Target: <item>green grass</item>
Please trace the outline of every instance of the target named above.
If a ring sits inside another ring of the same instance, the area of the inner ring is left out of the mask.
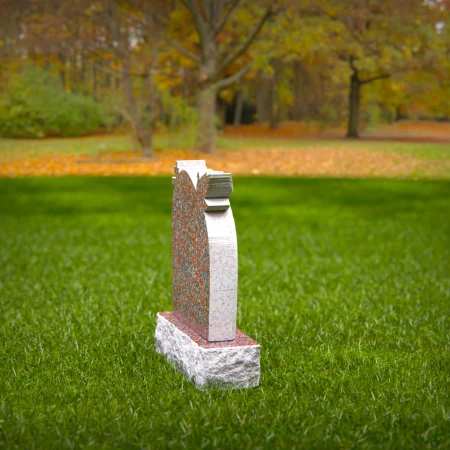
[[[3,160],[12,158],[35,157],[54,154],[79,154],[98,155],[103,153],[128,151],[132,150],[132,142],[130,137],[126,135],[115,135],[111,134],[85,137],[69,138],[29,139],[12,139],[0,138],[0,160]]]
[[[323,148],[342,149],[350,151],[361,150],[399,154],[411,155],[422,159],[450,161],[450,145],[437,143],[419,143],[387,141],[333,139],[325,139],[263,138],[257,137],[253,138],[230,136],[218,134],[217,145],[219,149],[241,151],[249,148],[256,149],[277,148],[299,150],[319,150]],[[85,154],[93,156],[113,152],[133,151],[132,139],[126,135],[116,135],[112,134],[78,138],[26,139],[0,139],[0,161],[13,158],[34,157],[53,154]],[[156,135],[154,143],[156,152],[169,148],[189,150],[195,147],[195,134],[193,130],[188,130],[182,133]]]
[[[373,152],[379,152],[404,155],[411,155],[421,159],[450,161],[450,145],[438,143],[420,143],[388,141],[377,141],[361,139],[354,140],[340,139],[321,139],[307,138],[303,139],[255,138],[223,137],[221,142],[219,138],[219,144],[223,141],[223,148],[227,149],[240,150],[248,148],[258,149],[271,148],[306,150],[319,150],[323,148],[334,149],[341,149],[349,151],[360,150],[365,150]]]
[[[198,391],[154,351],[155,312],[171,309],[171,182],[166,178],[88,178],[0,179],[0,447],[9,448],[235,448],[450,448],[450,182],[251,178],[236,178],[232,203],[239,237],[239,303],[238,326],[262,344],[262,375],[260,388],[241,391]]]

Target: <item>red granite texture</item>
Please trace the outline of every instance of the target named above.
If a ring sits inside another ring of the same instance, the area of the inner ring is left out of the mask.
[[[207,349],[232,347],[251,346],[255,346],[259,345],[258,343],[246,335],[241,331],[237,329],[236,332],[236,339],[229,341],[209,342],[193,331],[177,313],[171,312],[159,312],[159,314],[177,327],[181,331],[191,338],[195,342],[200,346]]]
[[[198,180],[196,189],[186,171],[175,169],[176,175],[174,182],[174,192],[172,206],[172,273],[173,277],[172,304],[173,309],[184,322],[198,334],[207,339],[209,323],[210,264],[208,236],[204,212],[206,208],[205,197],[208,186],[209,177],[206,173]]]

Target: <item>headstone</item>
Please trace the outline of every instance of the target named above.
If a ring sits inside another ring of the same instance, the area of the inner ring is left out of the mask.
[[[161,353],[200,388],[211,385],[227,388],[240,388],[253,387],[259,385],[260,369],[260,345],[236,328],[237,290],[237,241],[234,220],[229,199],[233,190],[231,174],[208,169],[204,160],[185,161],[177,161],[173,178],[174,192],[172,207],[173,217],[172,233],[173,275],[172,312],[158,313],[155,336],[156,350]]]

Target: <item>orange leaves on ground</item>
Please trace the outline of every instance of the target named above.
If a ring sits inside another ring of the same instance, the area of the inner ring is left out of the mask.
[[[227,126],[225,131],[227,136],[241,137],[246,138],[279,138],[283,139],[296,138],[307,138],[340,139],[345,135],[345,128],[333,128],[327,127],[326,130],[320,128],[319,124],[300,121],[298,122],[285,122],[278,124],[277,128],[271,129],[267,124],[256,123],[239,127]],[[423,142],[450,143],[450,123],[435,122],[425,121],[421,122],[415,121],[403,121],[393,124],[386,124],[377,126],[376,130],[368,132],[369,131],[359,133],[366,140],[384,140],[410,142]]]
[[[276,175],[299,176],[360,177],[394,177],[407,178],[419,176],[426,177],[448,178],[450,174],[450,164],[445,162],[420,159],[409,155],[390,154],[365,150],[336,149],[324,147],[316,147],[308,149],[249,149],[241,151],[220,151],[215,155],[211,156],[198,153],[178,150],[168,150],[158,153],[154,160],[142,160],[133,153],[116,153],[106,154],[96,158],[86,155],[51,155],[0,162],[0,176],[15,177],[19,176],[74,175],[97,175],[101,176],[124,175],[172,175],[175,161],[182,159],[206,159],[209,167],[230,172],[236,175]]]

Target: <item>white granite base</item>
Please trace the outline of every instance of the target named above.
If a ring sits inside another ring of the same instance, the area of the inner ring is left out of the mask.
[[[259,385],[260,373],[260,345],[229,346],[208,348],[208,344],[203,345],[196,342],[174,324],[158,313],[155,340],[156,352],[165,355],[170,362],[200,389],[210,386],[216,386],[225,389],[237,389],[255,387]]]

